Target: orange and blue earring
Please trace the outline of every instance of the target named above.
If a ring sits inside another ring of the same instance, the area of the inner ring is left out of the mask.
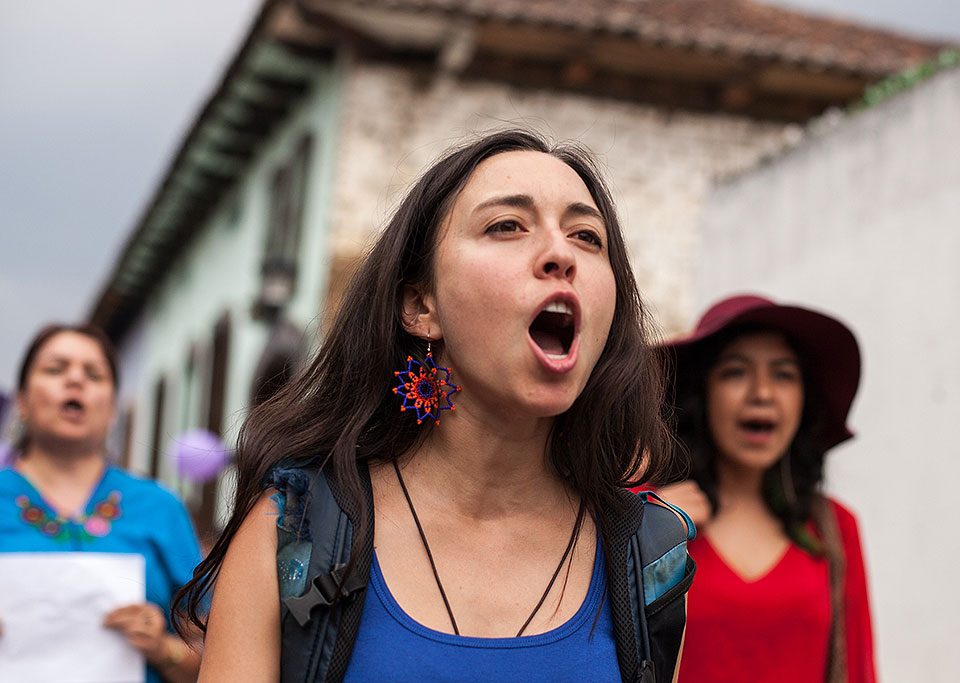
[[[436,424],[440,425],[440,411],[445,410],[455,410],[452,400],[453,394],[461,391],[461,386],[453,384],[451,372],[448,368],[436,365],[432,356],[431,343],[428,341],[427,354],[422,364],[411,356],[407,357],[407,367],[403,370],[393,372],[399,383],[392,391],[401,398],[401,412],[411,409],[417,410],[417,424],[422,424],[423,420],[428,417],[434,420]]]

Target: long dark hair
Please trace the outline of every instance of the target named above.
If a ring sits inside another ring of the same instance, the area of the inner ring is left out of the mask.
[[[804,391],[803,411],[797,432],[786,453],[768,468],[763,477],[762,490],[766,505],[779,521],[789,538],[812,554],[822,554],[822,543],[808,533],[806,527],[813,513],[813,507],[822,485],[825,450],[820,444],[825,415],[819,389],[804,370],[808,363],[804,351],[784,333],[783,338],[799,359]],[[783,333],[776,329],[753,325],[732,326],[704,342],[689,366],[678,369],[675,388],[676,428],[679,439],[689,455],[688,471],[677,471],[671,479],[692,478],[705,493],[715,514],[719,507],[716,461],[717,449],[709,428],[707,410],[707,376],[723,350],[742,336],[767,332]]]
[[[431,289],[438,230],[456,197],[480,162],[497,154],[512,151],[535,151],[552,155],[570,166],[583,180],[602,214],[608,232],[609,256],[616,283],[615,312],[607,342],[583,392],[567,412],[556,418],[547,444],[552,463],[582,497],[603,531],[603,514],[622,505],[615,490],[656,475],[666,467],[672,441],[661,415],[663,384],[659,363],[647,342],[648,321],[628,259],[614,204],[590,154],[576,145],[552,146],[533,132],[510,130],[486,135],[449,152],[425,172],[403,200],[351,282],[326,339],[309,367],[251,412],[240,433],[237,456],[239,474],[233,514],[213,548],[175,600],[179,610],[201,629],[205,628],[199,606],[216,579],[229,543],[261,494],[265,477],[279,462],[310,463],[327,468],[349,500],[363,501],[363,487],[357,463],[394,460],[420,443],[428,431],[398,409],[391,389],[394,371],[408,355],[422,359],[425,353],[423,341],[405,332],[401,316],[401,294],[405,284]],[[361,516],[356,526],[354,548],[373,530],[364,505],[356,504]]]
[[[25,391],[30,374],[37,356],[46,343],[57,335],[68,332],[83,335],[95,341],[99,347],[107,363],[111,377],[111,382],[115,393],[119,383],[119,375],[117,359],[115,348],[109,338],[101,328],[91,324],[75,324],[51,323],[41,328],[34,336],[28,345],[20,364],[17,377],[19,393]],[[20,454],[24,454],[29,445],[30,437],[29,431],[25,427],[23,432],[14,445],[14,451]]]

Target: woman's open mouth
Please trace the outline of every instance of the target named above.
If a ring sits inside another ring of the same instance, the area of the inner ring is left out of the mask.
[[[528,328],[528,333],[535,351],[543,364],[550,370],[556,372],[564,372],[575,366],[578,344],[579,312],[578,303],[573,295],[564,293],[550,297],[541,307]]]
[[[552,302],[534,320],[529,329],[530,336],[546,355],[555,358],[560,358],[566,356],[572,344],[575,330],[573,311],[569,305],[563,302]]]
[[[750,418],[752,419],[743,420],[738,423],[740,429],[749,441],[760,443],[765,443],[771,438],[777,426],[775,421],[761,418]]]
[[[71,419],[78,419],[82,418],[85,412],[85,407],[81,401],[75,399],[71,399],[61,403],[61,413],[65,416]]]

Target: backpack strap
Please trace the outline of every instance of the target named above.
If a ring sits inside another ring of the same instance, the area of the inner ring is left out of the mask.
[[[636,683],[644,680],[640,675],[641,662],[645,662],[643,644],[646,640],[646,626],[634,595],[636,588],[631,580],[634,574],[631,568],[635,563],[639,563],[639,551],[631,547],[631,540],[640,527],[645,510],[641,500],[627,490],[617,491],[619,503],[615,508],[601,510],[600,521],[606,561],[607,585],[615,645],[621,678],[624,683]]]
[[[374,549],[374,539],[373,528],[374,512],[372,488],[367,464],[363,462],[358,464],[361,486],[362,499],[358,501],[349,497],[342,492],[335,477],[328,480],[330,489],[339,507],[347,516],[352,529],[361,517],[361,505],[365,510],[365,515],[369,523],[370,533],[361,538],[354,538],[350,547],[354,555],[355,575],[365,588],[368,584]],[[340,601],[338,605],[340,615],[335,642],[332,648],[328,667],[325,678],[315,678],[329,683],[342,683],[351,658],[363,611],[365,591],[358,590]]]
[[[847,658],[845,582],[846,572],[846,558],[843,541],[834,507],[825,496],[819,495],[814,498],[812,509],[812,519],[822,539],[825,557],[828,563],[830,584],[831,624],[828,663],[826,679],[827,683],[842,683],[848,680]]]
[[[312,683],[326,680],[340,657],[335,656],[343,626],[346,611],[362,609],[362,596],[369,574],[369,555],[365,567],[361,561],[364,553],[358,554],[358,563],[345,578],[353,542],[353,523],[340,501],[342,497],[334,482],[319,468],[279,468],[271,471],[264,485],[278,489],[274,497],[279,506],[277,562],[281,615],[281,683]],[[369,478],[365,488],[369,492]]]
[[[681,512],[686,524],[668,507],[650,502],[651,496],[623,491],[621,496],[625,512],[619,517],[608,521],[610,553],[613,557],[608,569],[612,613],[622,680],[629,683],[651,683],[668,680],[675,668],[686,619],[684,595],[692,582],[695,565],[686,550],[686,544],[695,532],[692,522]]]
[[[642,610],[646,643],[642,644],[646,658],[654,663],[652,680],[669,680],[676,666],[686,620],[685,595],[693,582],[696,566],[687,551],[687,543],[695,537],[696,531],[692,520],[680,509],[667,503],[651,492],[642,492],[637,496],[643,501],[644,511],[643,522],[634,537],[632,547],[641,560],[627,567],[633,575],[631,583],[637,590],[631,595],[638,613]],[[659,500],[660,504],[652,503],[651,499]],[[655,676],[660,671],[660,679]]]
[[[687,581],[692,582],[692,574],[687,577],[687,543],[696,537],[696,528],[691,518],[680,508],[668,503],[652,491],[642,491],[637,494],[644,503],[645,510],[651,510],[648,524],[642,524],[637,534],[641,555],[644,560],[642,564],[642,582],[644,604],[649,611],[652,605]],[[679,528],[676,517],[670,517],[674,513],[681,517],[686,529]],[[650,504],[650,499],[655,499],[660,505]]]

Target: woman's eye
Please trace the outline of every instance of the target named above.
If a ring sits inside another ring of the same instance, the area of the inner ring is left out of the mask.
[[[743,376],[745,373],[745,369],[737,366],[728,366],[720,368],[717,372],[719,379],[725,379],[738,378]]]
[[[783,381],[794,382],[799,381],[799,375],[796,371],[782,370],[776,373],[775,376],[778,379]]]
[[[484,232],[488,234],[493,233],[513,233],[521,230],[521,226],[517,221],[509,220],[503,220],[505,221],[500,221],[488,227]]]
[[[592,245],[602,248],[603,244],[602,238],[594,230],[580,230],[573,234],[578,239]]]
[[[62,365],[50,365],[42,368],[42,373],[54,375],[60,373],[64,370]]]

